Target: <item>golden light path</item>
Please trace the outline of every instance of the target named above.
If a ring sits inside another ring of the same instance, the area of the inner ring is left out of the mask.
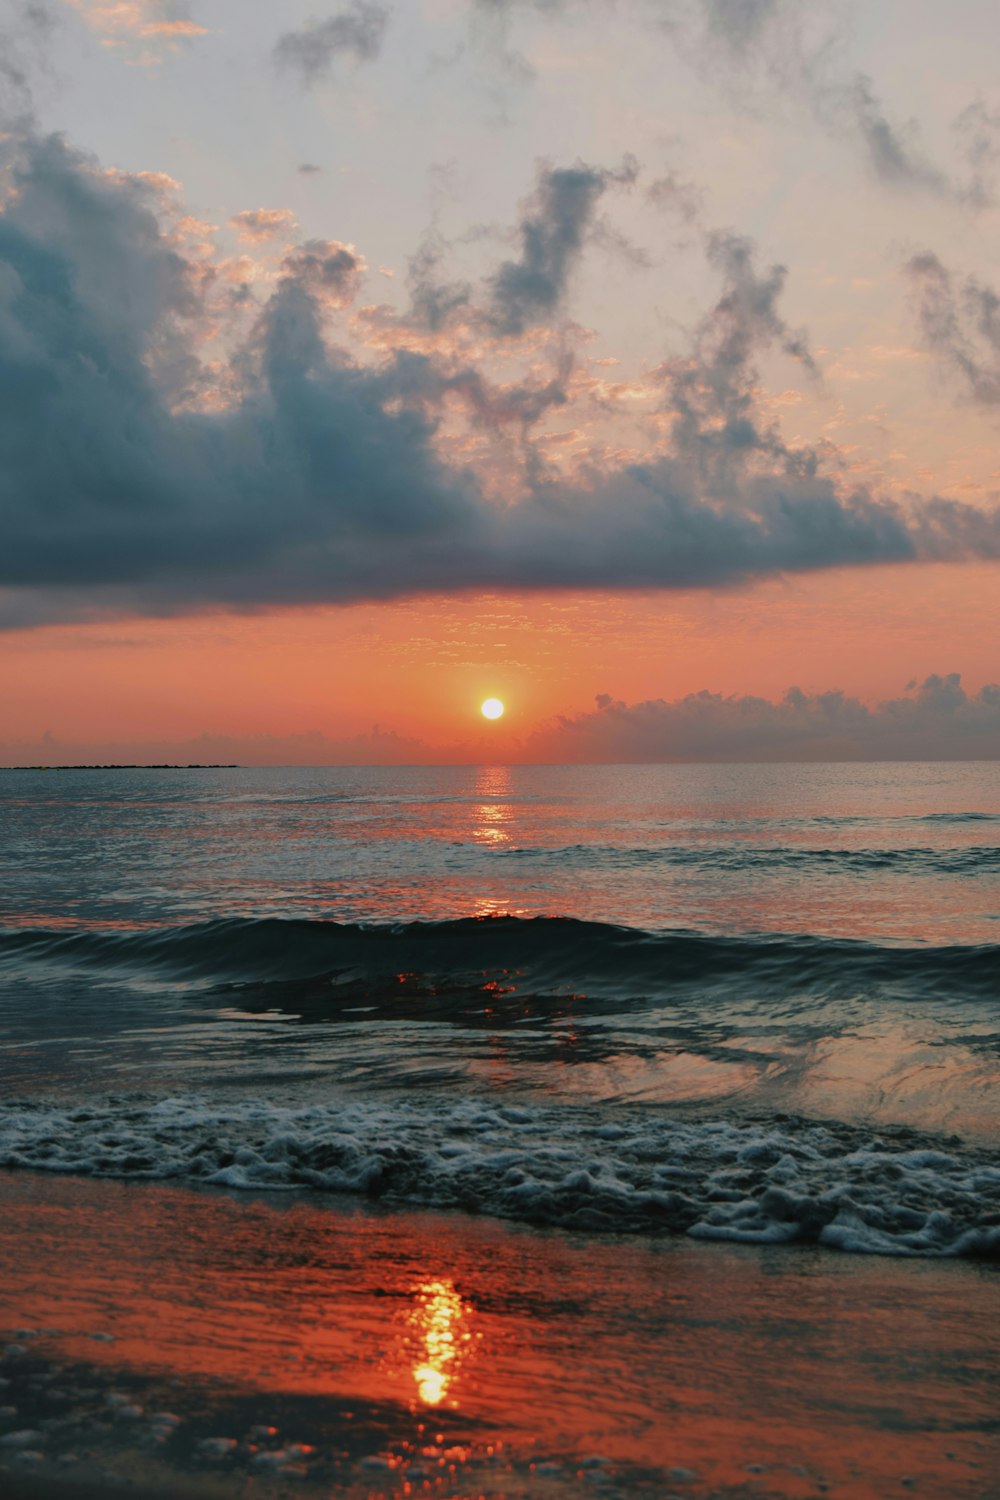
[[[420,1399],[429,1406],[437,1406],[444,1400],[452,1380],[460,1343],[469,1337],[460,1333],[464,1310],[461,1298],[451,1280],[430,1280],[419,1288],[419,1302],[414,1318],[422,1346],[422,1360],[412,1368]]]
[[[481,705],[481,712],[484,717],[491,720],[499,719],[504,714],[504,705],[502,701],[496,698],[492,697],[486,699]]]

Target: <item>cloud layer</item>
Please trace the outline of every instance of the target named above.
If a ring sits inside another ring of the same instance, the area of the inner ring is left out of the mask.
[[[777,703],[757,696],[728,696],[704,691],[671,701],[660,699],[629,705],[602,694],[594,711],[560,721],[533,737],[527,746],[528,756],[551,761],[607,763],[681,761],[776,761],[990,759],[1000,757],[1000,685],[988,685],[972,696],[963,689],[959,674],[933,675],[901,696],[871,707],[838,691],[810,694],[794,687]]]
[[[5,140],[11,190],[0,223],[0,492],[2,623],[11,626],[118,610],[169,612],[218,604],[251,608],[288,601],[350,600],[485,588],[688,587],[732,582],[777,571],[1000,554],[998,513],[939,499],[915,501],[905,510],[824,470],[816,451],[789,447],[757,407],[758,358],[773,349],[811,369],[807,340],[779,314],[784,269],[758,267],[750,242],[729,233],[709,236],[705,248],[722,288],[685,357],[667,362],[653,378],[668,439],[643,462],[604,461],[569,474],[536,460],[509,504],[489,500],[474,469],[444,455],[441,426],[456,401],[482,420],[505,400],[524,434],[563,392],[568,368],[533,387],[498,388],[478,366],[439,352],[396,348],[377,361],[359,358],[333,339],[331,319],[352,300],[365,270],[359,252],[336,241],[308,241],[287,254],[259,304],[185,246],[163,205],[162,181],[105,171],[61,140],[20,130]],[[446,307],[437,320],[469,319],[486,341],[502,345],[560,312],[570,270],[582,251],[602,191],[623,175],[579,164],[543,170],[519,230],[520,254]],[[206,362],[203,345],[229,318],[233,326],[225,355]]]

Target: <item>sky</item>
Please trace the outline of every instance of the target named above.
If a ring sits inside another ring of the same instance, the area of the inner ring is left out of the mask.
[[[1000,275],[1000,94],[994,73],[1000,23],[993,0],[879,0],[321,0],[0,0],[0,763],[164,759],[291,763],[1000,757]],[[478,714],[489,695],[508,707],[496,724]]]

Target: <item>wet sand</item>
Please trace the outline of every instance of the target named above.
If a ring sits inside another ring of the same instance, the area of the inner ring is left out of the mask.
[[[6,1497],[175,1496],[296,1495],[391,1496],[840,1496],[868,1500],[911,1494],[947,1500],[1000,1496],[1000,1277],[995,1266],[840,1255],[829,1251],[564,1235],[478,1219],[284,1196],[256,1197],[18,1173],[0,1176],[0,1488]]]

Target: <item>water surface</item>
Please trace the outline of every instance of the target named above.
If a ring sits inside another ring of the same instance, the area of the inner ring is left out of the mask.
[[[996,1255],[1000,1246],[1000,1185],[995,1102],[1000,1073],[1000,782],[995,764],[50,771],[0,772],[0,1163],[53,1171],[366,1195],[586,1230],[680,1231],[696,1238],[814,1242],[836,1249],[915,1255]]]

